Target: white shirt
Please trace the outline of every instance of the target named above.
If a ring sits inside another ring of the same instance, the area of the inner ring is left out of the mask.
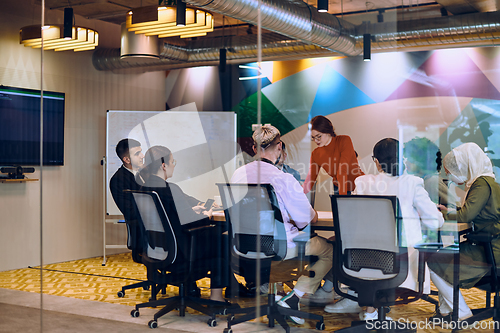
[[[285,228],[287,235],[287,244],[290,249],[296,246],[292,239],[299,235],[299,230],[307,226],[314,217],[315,213],[303,191],[303,189],[299,182],[290,174],[284,173],[275,166],[269,163],[261,161],[254,161],[237,169],[231,179],[231,183],[248,183],[253,184],[258,183],[258,171],[260,167],[260,183],[272,185],[276,194],[282,215]],[[290,223],[291,219],[295,224]]]
[[[132,170],[134,169],[130,169],[124,166],[126,165],[123,165],[123,166],[124,168],[130,172],[135,176],[137,172],[138,171]]]
[[[373,195],[396,195],[399,201],[403,223],[403,229],[402,242],[408,246],[409,265],[408,279],[400,286],[417,291],[418,287],[417,277],[418,269],[418,251],[413,248],[415,244],[422,241],[422,226],[428,229],[437,229],[443,225],[444,221],[443,217],[437,208],[436,204],[432,202],[427,191],[424,188],[424,183],[422,178],[407,174],[400,176],[393,176],[385,173],[381,173],[377,175],[366,175],[356,178],[355,182],[356,194]],[[424,288],[424,293],[430,293],[430,276],[426,268]]]

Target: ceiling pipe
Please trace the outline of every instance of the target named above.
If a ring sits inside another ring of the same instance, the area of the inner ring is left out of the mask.
[[[370,24],[370,32],[373,37],[372,44],[372,50],[377,50],[381,52],[406,50],[428,48],[437,46],[441,47],[484,46],[498,45],[500,42],[500,12],[487,12],[483,13],[477,13],[454,16],[446,16],[437,18],[403,21],[397,21],[397,32],[392,32],[389,30],[394,29],[394,23],[384,23]]]
[[[286,0],[185,0],[191,5],[234,18],[246,22],[257,25],[259,2],[261,13],[261,24],[263,29],[275,32],[293,39],[318,46],[328,50],[350,56],[360,55],[361,49],[355,44],[355,25],[327,13],[319,13],[315,7]]]
[[[120,59],[120,49],[97,49],[92,58],[94,67],[99,70],[111,70],[116,73],[144,72],[203,66],[219,66],[220,48],[227,48],[227,63],[236,64],[257,61],[257,35],[246,35],[225,37],[223,42],[221,37],[208,39],[202,38],[191,42],[185,47],[177,46],[165,43],[160,53],[160,60],[152,61],[139,58],[135,59],[130,59],[126,62]],[[283,36],[273,33],[262,34],[262,60],[267,61],[289,59],[302,59],[308,57],[330,56],[339,55],[323,48],[293,40],[283,40]]]
[[[441,48],[447,47],[488,46],[500,44],[500,12],[488,12],[454,16],[450,16],[427,19],[378,23],[368,23],[357,26],[353,36],[355,43],[355,49],[362,49],[363,33],[371,33],[372,37],[371,49],[372,53],[431,49],[437,45]],[[144,72],[201,66],[217,66],[220,48],[227,48],[227,64],[237,63],[252,62],[257,60],[257,42],[256,35],[245,35],[228,37],[224,38],[225,44],[220,37],[204,37],[188,42],[185,47],[164,44],[160,54],[161,59],[153,63],[141,63],[140,61],[125,63],[119,59],[119,49],[113,50],[99,49],[94,52],[93,59],[94,67],[99,70],[112,70],[116,72],[122,72],[128,69]],[[341,54],[325,48],[295,40],[287,39],[277,33],[267,33],[262,36],[262,52],[264,61],[295,59],[324,56],[337,56]]]

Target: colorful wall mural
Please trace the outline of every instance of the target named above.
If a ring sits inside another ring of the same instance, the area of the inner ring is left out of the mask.
[[[375,167],[371,159],[373,145],[382,138],[393,137],[404,143],[416,137],[426,137],[439,146],[443,156],[453,148],[465,142],[474,142],[484,149],[495,165],[494,170],[498,174],[500,162],[500,49],[493,47],[481,48],[468,48],[415,52],[401,52],[372,54],[372,62],[363,62],[361,57],[337,57],[263,63],[260,71],[255,64],[228,66],[227,72],[220,74],[222,85],[215,87],[223,97],[213,96],[221,100],[230,100],[230,108],[224,107],[226,111],[236,111],[238,118],[238,137],[242,150],[251,153],[252,124],[257,123],[257,76],[262,77],[261,102],[261,123],[270,123],[279,128],[288,148],[290,163],[306,178],[310,154],[316,145],[309,140],[308,120],[317,115],[327,116],[335,126],[337,134],[349,135],[359,156],[360,163],[365,173],[375,173]],[[198,105],[198,110],[203,110],[203,105]]]

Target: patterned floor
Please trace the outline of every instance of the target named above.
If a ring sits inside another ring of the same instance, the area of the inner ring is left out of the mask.
[[[125,297],[119,298],[116,293],[124,285],[144,279],[146,274],[144,266],[133,262],[129,253],[109,256],[106,265],[102,267],[102,257],[67,262],[45,266],[43,272],[43,293],[53,295],[132,306],[138,303],[146,302],[150,296],[149,292],[140,288],[126,291]],[[424,326],[425,319],[429,317],[434,311],[434,306],[424,301],[420,301],[407,305],[393,306],[390,315],[395,320],[399,323],[408,322],[412,325],[418,325],[418,332],[424,332],[435,333],[449,331],[436,326],[435,328]],[[0,272],[0,288],[4,288],[31,292],[40,293],[40,269],[36,267]],[[358,319],[356,314],[329,314],[324,312],[322,307],[302,307],[302,310],[313,312],[324,316],[327,332],[350,326],[351,321]],[[483,306],[484,302],[484,293],[476,289],[464,290],[464,297],[471,308]],[[197,282],[202,290],[203,297],[209,298],[209,279],[203,279]],[[486,320],[479,329],[464,330],[460,332],[493,332]],[[167,290],[166,298],[177,294],[177,287],[170,286]],[[248,305],[253,300],[237,299],[238,303],[242,306]],[[314,328],[314,322],[307,322],[303,327]],[[192,310],[187,311],[191,313],[197,313]]]

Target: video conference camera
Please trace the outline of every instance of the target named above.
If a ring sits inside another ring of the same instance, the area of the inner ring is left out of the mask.
[[[23,179],[25,178],[24,174],[27,173],[34,173],[35,170],[34,167],[23,167],[16,165],[18,166],[0,166],[0,173],[4,174],[8,174],[5,176],[0,176],[0,177],[4,178],[13,179]]]

